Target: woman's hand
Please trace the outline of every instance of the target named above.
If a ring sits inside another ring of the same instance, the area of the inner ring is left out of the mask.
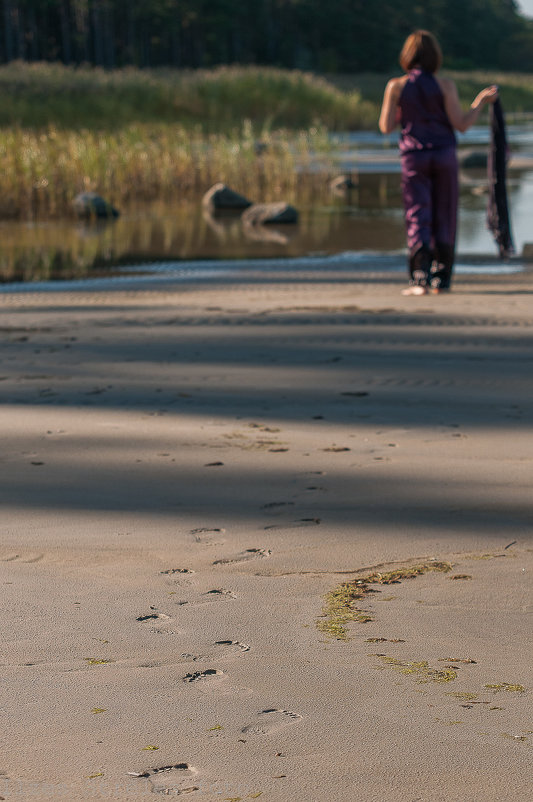
[[[497,100],[499,96],[498,85],[492,85],[485,88],[477,95],[472,104],[474,108],[483,106],[490,103],[491,104]]]

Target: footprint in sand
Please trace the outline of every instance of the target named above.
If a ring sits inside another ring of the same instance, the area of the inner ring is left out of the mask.
[[[30,553],[25,556],[23,556],[17,553],[7,553],[7,556],[0,557],[0,561],[7,562],[16,562],[16,561],[29,564],[38,562],[44,559],[44,553]]]
[[[241,652],[245,652],[249,651],[251,647],[247,644],[238,641],[226,640],[222,640],[220,641],[216,641],[214,645],[218,647],[217,652],[220,656],[227,656],[231,654],[235,654]]]
[[[179,587],[189,587],[194,584],[193,574],[195,574],[194,570],[186,568],[169,568],[171,569],[162,570],[158,573],[165,577],[165,584],[174,588]],[[173,591],[174,594],[177,591]]]
[[[266,709],[257,714],[256,721],[247,725],[241,729],[242,733],[251,735],[258,734],[266,734],[274,733],[301,719],[303,716],[287,710],[273,709]]]
[[[235,656],[239,654],[251,650],[249,645],[238,641],[226,640],[217,641],[212,645],[215,647],[212,651],[201,654],[191,654],[185,653],[181,655],[182,658],[190,660],[194,662],[205,662],[228,657]]]
[[[185,675],[182,682],[192,684],[200,693],[208,695],[225,696],[229,696],[236,695],[242,698],[251,696],[253,692],[251,688],[231,686],[227,683],[228,677],[226,673],[218,669],[207,669],[204,671],[195,672]]]
[[[149,631],[154,634],[161,634],[168,635],[179,634],[173,628],[172,630],[170,622],[172,621],[172,617],[158,611],[155,607],[151,607],[149,612],[136,617],[137,622],[151,624]]]
[[[264,527],[265,530],[280,529],[290,529],[308,526],[318,525],[322,522],[320,518],[303,518],[296,521],[284,524],[277,524],[269,525]]]
[[[189,683],[202,683],[206,682],[219,681],[225,676],[224,672],[217,669],[206,669],[208,670],[186,674],[182,681]]]
[[[222,545],[225,541],[223,537],[221,537],[225,532],[225,528],[197,528],[190,531],[190,533],[193,537],[196,543],[204,545]]]
[[[203,593],[197,598],[193,600],[181,600],[176,603],[180,606],[187,605],[195,606],[195,605],[213,602],[231,600],[236,598],[236,596],[232,591],[222,588],[216,588]]]
[[[195,768],[186,763],[177,763],[175,764],[150,768],[142,772],[128,772],[128,776],[143,779],[147,779],[150,783],[152,792],[168,795],[179,795],[191,793],[201,789],[195,784],[194,779],[198,772]]]
[[[213,565],[230,564],[235,564],[249,561],[254,559],[263,558],[270,556],[272,550],[259,548],[252,548],[244,551],[233,557],[220,559],[213,562]]]
[[[138,616],[136,619],[137,621],[142,622],[158,620],[171,620],[171,616],[158,612],[156,607],[150,607],[150,612],[146,614]]]
[[[185,568],[172,568],[170,569],[163,570],[158,573],[165,575],[182,575],[193,574],[194,572],[193,570]]]

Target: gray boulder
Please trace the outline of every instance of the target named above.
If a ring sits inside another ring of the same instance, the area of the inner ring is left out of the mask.
[[[470,151],[459,156],[459,163],[462,168],[471,169],[487,169],[488,155],[486,151]]]
[[[252,205],[248,199],[231,189],[222,183],[217,183],[208,190],[203,197],[202,203],[204,208],[212,212],[222,210],[238,211],[246,209]]]
[[[107,201],[95,193],[91,192],[84,192],[76,196],[73,202],[73,206],[76,213],[79,217],[88,218],[115,218],[119,217],[120,212]]]
[[[242,218],[243,223],[249,225],[284,224],[298,222],[298,213],[296,209],[290,205],[284,202],[273,202],[275,203],[255,204],[251,206],[243,213]]]

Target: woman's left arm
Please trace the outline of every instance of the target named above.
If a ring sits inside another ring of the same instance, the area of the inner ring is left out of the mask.
[[[443,93],[444,97],[446,112],[452,126],[461,132],[465,132],[469,128],[476,122],[484,106],[490,103],[494,103],[498,96],[498,88],[495,84],[487,87],[477,94],[468,111],[464,112],[461,107],[456,86],[452,80],[447,78],[437,78],[438,82]]]

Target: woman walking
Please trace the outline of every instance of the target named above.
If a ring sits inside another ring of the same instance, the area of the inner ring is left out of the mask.
[[[419,30],[411,34],[404,43],[399,60],[405,75],[390,80],[386,86],[379,123],[381,133],[391,133],[398,124],[401,130],[399,143],[402,167],[402,189],[405,212],[409,257],[410,287],[402,292],[411,295],[422,295],[430,291],[435,293],[450,290],[455,251],[458,192],[458,170],[454,129],[464,132],[476,122],[483,107],[498,97],[497,86],[487,87],[478,94],[466,113],[461,108],[455,83],[450,79],[437,76],[442,60],[442,54],[436,38],[429,31]]]

